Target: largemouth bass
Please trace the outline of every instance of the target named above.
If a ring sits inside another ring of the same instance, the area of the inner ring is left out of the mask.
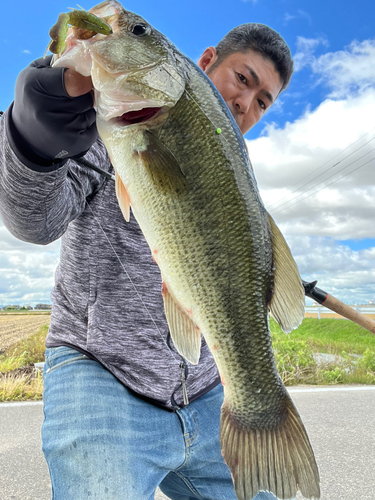
[[[93,80],[98,131],[105,144],[116,172],[116,193],[125,218],[129,220],[131,209],[143,232],[162,274],[165,311],[174,344],[181,355],[193,364],[199,363],[201,335],[205,338],[221,374],[225,397],[222,409],[220,436],[223,456],[230,469],[238,500],[250,500],[260,491],[270,491],[282,500],[294,497],[298,488],[306,498],[320,498],[318,469],[304,426],[277,372],[273,355],[268,320],[269,309],[285,331],[290,331],[301,322],[304,312],[304,292],[297,268],[283,237],[263,206],[241,132],[221,96],[206,75],[164,36],[138,15],[127,11],[117,1],[111,0],[100,4],[89,11],[109,24],[113,33],[108,35],[72,28],[68,31],[63,52],[53,64],[74,69]]]

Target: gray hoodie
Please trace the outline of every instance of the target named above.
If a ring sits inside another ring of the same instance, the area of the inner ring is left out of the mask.
[[[55,285],[51,295],[53,304],[51,322],[46,342],[46,347],[69,346],[98,361],[122,383],[140,396],[159,406],[171,410],[184,406],[182,388],[182,376],[186,376],[186,385],[189,401],[193,400],[215,387],[220,381],[215,363],[203,338],[199,364],[195,366],[187,363],[176,351],[171,340],[164,312],[159,268],[153,261],[148,245],[132,214],[129,224],[123,219],[115,194],[115,183],[88,168],[79,166],[75,161],[69,160],[61,166],[51,169],[30,165],[26,166],[20,153],[15,153],[11,143],[11,136],[7,132],[8,122],[6,113],[0,121],[0,214],[5,225],[14,236],[27,242],[44,245],[62,237],[61,259],[55,275]],[[102,141],[98,140],[84,157],[108,172],[114,172]]]

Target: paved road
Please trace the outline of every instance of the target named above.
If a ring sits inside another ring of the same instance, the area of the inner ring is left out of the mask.
[[[292,397],[302,416],[311,440],[321,472],[322,492],[322,500],[375,500],[375,386],[357,388],[351,387],[325,388],[294,388],[290,390]],[[42,405],[38,403],[0,404],[0,500],[50,500],[50,487],[47,467],[42,456],[40,438],[40,428],[43,417]],[[165,500],[165,496],[157,492],[154,500]],[[297,499],[303,499],[298,493]]]

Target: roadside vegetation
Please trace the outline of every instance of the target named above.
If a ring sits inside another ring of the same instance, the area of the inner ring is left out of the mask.
[[[16,400],[36,400],[42,398],[43,387],[42,374],[34,368],[34,363],[44,362],[45,340],[48,330],[48,325],[44,325],[39,328],[36,333],[16,343],[0,355],[0,402]]]
[[[287,335],[283,333],[277,323],[271,318],[270,323],[274,352],[279,374],[286,385],[310,384],[315,385],[344,384],[375,384],[375,335],[352,322],[346,320],[305,318],[298,329]]]
[[[274,352],[277,365],[281,378],[286,385],[374,384],[375,384],[375,335],[349,321],[332,319],[305,318],[300,327],[288,335],[282,332],[277,323],[271,317],[270,322]],[[37,332],[13,345],[0,355],[0,402],[41,399],[43,388],[42,374],[35,369],[34,363],[44,362],[45,338],[49,327],[44,324]]]

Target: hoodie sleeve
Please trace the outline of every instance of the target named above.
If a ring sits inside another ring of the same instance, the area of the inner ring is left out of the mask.
[[[27,242],[44,245],[56,240],[64,234],[70,222],[79,216],[85,208],[86,201],[94,196],[104,182],[104,177],[91,169],[79,166],[74,160],[68,160],[58,165],[51,171],[39,171],[28,166],[23,162],[20,153],[16,154],[11,144],[7,118],[9,109],[0,120],[0,214],[4,224],[15,237]],[[112,169],[108,155],[102,142],[98,140],[85,155],[85,159],[107,171]]]

